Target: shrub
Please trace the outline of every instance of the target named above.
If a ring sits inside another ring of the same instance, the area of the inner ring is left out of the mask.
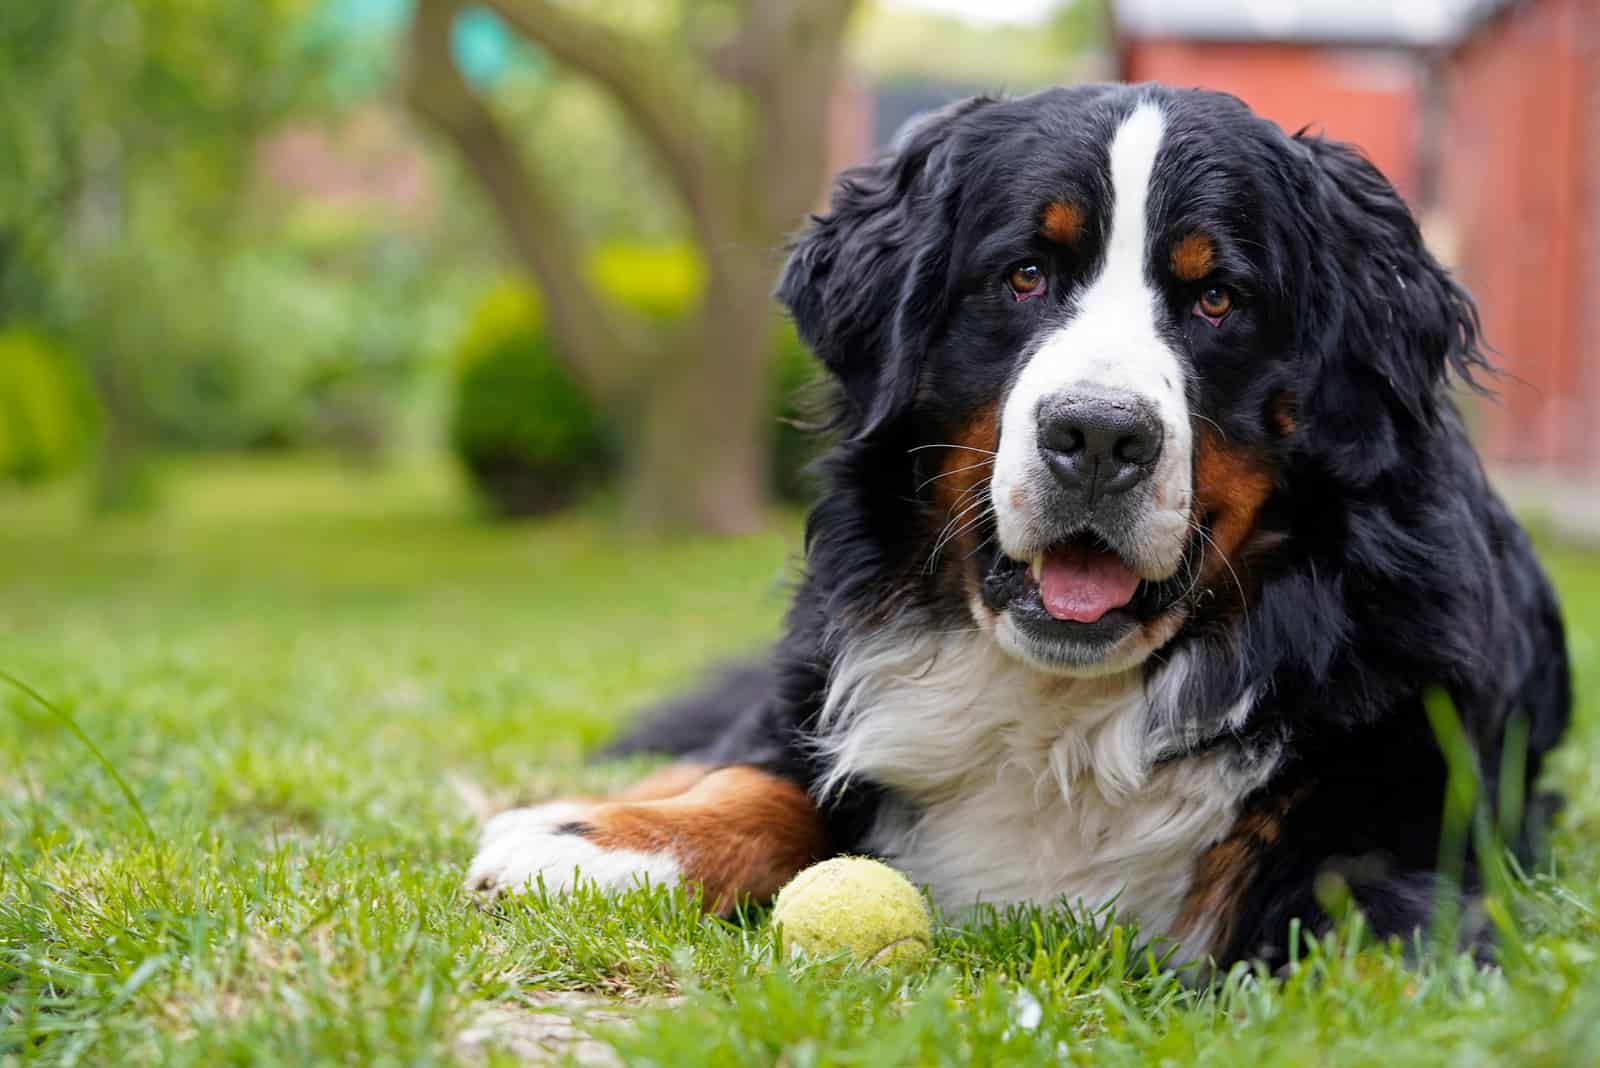
[[[545,327],[538,295],[519,282],[496,285],[478,307],[455,354],[455,400],[451,432],[452,446],[472,478],[498,512],[509,515],[538,514],[567,504],[589,485],[615,472],[623,428],[609,424],[567,369]],[[698,299],[704,285],[704,268],[692,250],[681,246],[610,245],[598,250],[587,266],[591,279],[613,299],[667,330],[682,320]],[[792,502],[806,501],[812,491],[803,471],[817,450],[815,435],[801,428],[811,419],[804,400],[815,375],[815,363],[788,322],[775,323],[771,345],[773,389],[770,409],[774,435],[772,486],[779,497]]]
[[[27,481],[41,480],[68,472],[84,458],[92,442],[98,419],[96,399],[80,363],[72,354],[43,335],[26,328],[12,328],[0,333],[0,478]]]
[[[614,452],[592,403],[557,356],[545,327],[539,300],[528,288],[505,282],[491,291],[476,310],[455,355],[456,396],[450,432],[452,448],[491,505],[502,514],[516,516],[540,514],[568,504],[589,484],[614,466]]]
[[[229,255],[216,262],[156,230],[149,242],[130,240],[81,256],[71,277],[74,342],[120,384],[119,402],[152,440],[185,447],[231,448],[273,436],[286,423],[306,373],[308,340],[320,335],[334,315],[324,290],[310,284],[282,287],[280,273],[264,280],[253,256]]]

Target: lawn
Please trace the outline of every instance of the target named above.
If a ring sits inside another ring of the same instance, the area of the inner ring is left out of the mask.
[[[640,544],[618,536],[598,513],[498,529],[473,520],[448,470],[421,464],[373,474],[304,459],[179,464],[170,474],[166,507],[149,517],[85,524],[67,490],[0,493],[0,666],[71,715],[84,737],[20,692],[0,692],[0,1064],[506,1064],[611,1050],[628,1063],[792,1065],[922,1063],[1540,1065],[1600,1063],[1600,796],[1590,783],[1600,743],[1595,702],[1588,699],[1552,777],[1570,796],[1550,870],[1531,873],[1508,906],[1520,919],[1502,970],[1484,972],[1449,954],[1414,967],[1348,929],[1283,979],[1237,973],[1218,990],[1198,994],[1151,968],[1134,932],[1063,911],[1017,911],[941,928],[931,963],[903,973],[857,972],[834,961],[783,963],[758,916],[736,925],[703,918],[678,895],[662,891],[481,907],[459,887],[480,805],[607,787],[636,769],[584,765],[583,756],[638,703],[671,691],[720,655],[756,646],[776,631],[799,534],[795,523],[741,541]],[[1600,558],[1551,549],[1546,557],[1565,595],[1582,695],[1600,694]],[[563,1048],[560,1033],[592,1034],[600,1040]]]

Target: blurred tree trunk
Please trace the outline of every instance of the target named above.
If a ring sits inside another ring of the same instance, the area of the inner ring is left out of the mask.
[[[634,401],[639,431],[627,458],[626,476],[630,507],[640,524],[657,527],[694,523],[697,527],[723,533],[752,529],[760,523],[769,487],[768,443],[772,414],[768,400],[768,359],[771,336],[772,254],[751,254],[740,267],[729,263],[736,258],[725,252],[712,260],[707,279],[707,303],[693,329],[641,381],[645,386]]]
[[[90,504],[94,513],[104,515],[141,511],[151,504],[155,494],[148,435],[145,431],[139,401],[130,396],[131,390],[123,379],[126,371],[111,359],[102,356],[93,361],[104,421],[94,467]]]
[[[575,373],[630,433],[623,488],[629,512],[641,525],[731,533],[754,529],[763,522],[768,489],[767,363],[772,311],[769,300],[783,238],[815,204],[825,178],[831,101],[846,23],[856,0],[746,0],[737,33],[708,54],[698,56],[625,33],[554,0],[486,0],[511,28],[610,94],[661,163],[686,207],[708,271],[702,303],[679,336],[665,337],[598,292],[583,275],[584,254],[536,159],[527,159],[486,102],[467,85],[450,56],[450,26],[465,0],[419,0],[412,25],[409,94],[413,109],[449,140],[486,191],[518,256],[540,285],[555,336]],[[727,128],[697,117],[710,85],[740,102],[745,129],[731,136]]]

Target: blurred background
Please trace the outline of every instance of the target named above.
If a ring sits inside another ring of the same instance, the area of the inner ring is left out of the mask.
[[[1028,987],[1081,1002],[1084,1040],[1057,1057],[1153,1057],[1293,1045],[1302,1063],[1402,1063],[1430,1039],[1429,1063],[1579,1063],[1594,1043],[1600,874],[1600,332],[1600,0],[0,0],[0,1068],[26,1065],[554,1063],[569,1035],[621,1033],[625,1015],[669,992],[690,996],[682,1043],[721,1041],[723,1060],[841,1061],[849,1038],[877,1026],[878,1049],[952,1059],[999,1034]],[[1328,982],[1193,1003],[1115,951],[1046,968],[1026,962],[1062,959],[1109,921],[960,940],[926,996],[898,978],[860,1005],[825,975],[819,1002],[764,965],[750,934],[703,927],[652,897],[602,913],[466,908],[460,883],[483,814],[515,802],[602,795],[637,778],[643,764],[588,762],[629,715],[779,635],[802,545],[812,361],[769,299],[785,239],[823,200],[830,173],[871,156],[908,118],[958,97],[1120,77],[1231,89],[1278,123],[1360,143],[1409,200],[1435,249],[1473,286],[1504,368],[1499,400],[1462,397],[1485,454],[1531,524],[1568,621],[1579,716],[1549,775],[1567,797],[1552,860],[1490,909],[1530,933],[1507,941],[1506,974],[1473,979],[1465,961],[1401,972],[1343,942]],[[1022,970],[992,968],[986,947],[1021,947]],[[644,1046],[635,1055],[685,1063],[691,1045]],[[1542,1023],[1550,1039],[1497,1057]],[[953,1031],[947,1002],[978,1022]]]
[[[1306,126],[1361,144],[1416,210],[1434,247],[1473,287],[1507,376],[1498,399],[1470,413],[1491,466],[1520,503],[1574,534],[1600,530],[1600,285],[1600,10],[1592,0],[878,0],[60,0],[0,7],[0,510],[48,506],[84,518],[160,513],[175,498],[292,514],[320,493],[346,501],[404,486],[467,523],[581,509],[627,529],[728,534],[758,530],[806,496],[803,396],[812,364],[768,299],[783,237],[823,200],[828,175],[882,147],[906,118],[955,97],[1092,79],[1151,79],[1230,90],[1291,131]]]

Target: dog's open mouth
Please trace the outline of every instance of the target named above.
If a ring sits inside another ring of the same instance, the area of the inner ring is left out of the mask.
[[[1191,540],[1185,550],[1185,563],[1167,579],[1143,579],[1128,558],[1098,533],[1085,530],[1034,553],[1031,560],[1020,561],[996,549],[980,585],[980,599],[999,625],[1003,644],[1033,662],[1055,668],[1084,669],[1097,667],[1142,627],[1161,618],[1187,596],[1191,584],[1181,576],[1192,573],[1199,540]]]
[[[1101,540],[1091,535],[1081,535],[1037,553],[1026,570],[1024,592],[1029,594],[1036,588],[1042,607],[1055,620],[1094,624],[1107,614],[1130,604],[1138,589],[1140,578],[1121,557]]]
[[[1143,582],[1127,561],[1099,536],[1085,531],[1037,552],[1027,564],[998,553],[982,585],[982,599],[992,612],[1008,611],[1019,625],[1043,639],[1094,642],[1114,637],[1157,609],[1158,584]]]

